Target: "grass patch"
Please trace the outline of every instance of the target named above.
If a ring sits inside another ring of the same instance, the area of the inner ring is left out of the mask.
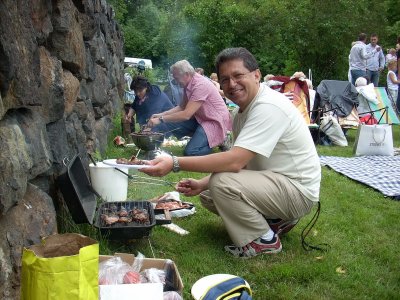
[[[246,279],[254,292],[254,299],[390,299],[398,299],[400,294],[399,234],[400,230],[399,213],[400,203],[384,196],[375,190],[348,178],[324,166],[322,170],[321,201],[321,216],[307,241],[314,243],[328,243],[331,248],[329,252],[323,253],[317,251],[307,252],[302,249],[300,235],[302,228],[311,220],[312,214],[303,218],[290,233],[282,237],[283,251],[276,255],[266,255],[246,260],[242,260],[231,257],[223,252],[223,246],[230,241],[221,220],[201,206],[198,197],[187,198],[182,195],[182,200],[194,202],[198,213],[186,218],[172,221],[190,232],[188,236],[180,236],[162,227],[154,226],[150,237],[134,241],[109,241],[99,235],[96,229],[87,225],[75,225],[68,217],[68,212],[63,212],[60,224],[62,231],[79,232],[100,240],[100,254],[111,254],[115,252],[143,253],[146,257],[168,258],[173,259],[178,267],[185,286],[184,299],[191,299],[190,292],[191,286],[201,277],[217,273],[235,274]],[[168,186],[139,185],[129,181],[128,198],[133,200],[153,198],[171,190]],[[333,147],[317,146],[319,155],[351,156],[356,131],[349,131],[349,147]],[[111,142],[105,156],[109,158],[128,157],[136,152],[136,148],[115,148]],[[204,174],[182,172],[168,175],[164,179],[175,182],[184,177],[201,178]],[[400,146],[400,126],[393,126],[395,148]],[[182,148],[171,148],[170,151],[177,155],[182,154]]]

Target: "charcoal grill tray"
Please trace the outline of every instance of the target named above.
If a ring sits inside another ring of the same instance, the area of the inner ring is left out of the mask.
[[[159,221],[155,219],[155,214],[151,204],[149,201],[123,201],[121,202],[111,202],[103,203],[99,206],[97,215],[96,217],[95,226],[98,227],[103,235],[108,236],[109,239],[116,239],[120,240],[127,239],[135,239],[144,237],[149,236],[152,229]],[[124,208],[128,211],[132,210],[136,208],[147,211],[149,217],[149,221],[145,223],[141,223],[133,221],[126,224],[118,222],[110,225],[106,225],[102,219],[101,221],[101,216],[103,209],[108,208],[113,205],[117,206],[117,212]]]
[[[156,225],[167,224],[172,223],[169,214],[161,210],[154,210],[152,206],[151,202],[142,200],[136,201],[102,202],[99,206],[96,213],[97,204],[97,200],[89,179],[85,171],[80,157],[77,154],[67,165],[67,172],[58,178],[60,189],[73,219],[76,224],[88,223],[93,225],[100,230],[101,234],[110,239],[117,240],[125,240],[142,238],[150,235],[152,228]],[[144,209],[148,212],[149,218],[149,222],[145,224],[133,222],[126,224],[103,225],[101,218],[100,220],[102,208],[109,206],[113,204],[119,208],[123,205],[128,211],[136,208]],[[155,219],[155,213],[160,214],[165,214],[166,219]]]

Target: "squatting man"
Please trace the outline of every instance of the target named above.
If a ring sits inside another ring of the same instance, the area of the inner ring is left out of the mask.
[[[234,113],[233,127],[234,145],[229,151],[194,157],[160,156],[149,162],[150,166],[140,170],[150,176],[163,176],[172,171],[178,172],[180,170],[211,173],[202,179],[182,179],[176,186],[176,190],[187,196],[200,195],[201,204],[210,211],[220,216],[233,243],[225,247],[226,251],[237,257],[247,258],[264,253],[278,253],[282,248],[279,235],[289,230],[297,223],[298,219],[309,213],[314,205],[319,201],[321,170],[318,156],[311,135],[305,122],[296,107],[282,94],[260,84],[261,74],[255,57],[245,48],[228,48],[219,53],[216,59],[216,68],[221,87],[226,97],[239,106]]]

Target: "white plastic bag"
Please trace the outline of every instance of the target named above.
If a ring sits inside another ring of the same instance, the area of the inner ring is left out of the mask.
[[[344,147],[349,145],[340,125],[339,124],[337,119],[333,116],[329,114],[325,114],[321,119],[320,128],[322,132],[323,132],[329,137],[333,144]]]
[[[393,140],[392,129],[391,125],[387,124],[380,124],[370,125],[360,124],[357,134],[354,148],[354,152],[356,156],[380,155],[389,156],[394,156]]]

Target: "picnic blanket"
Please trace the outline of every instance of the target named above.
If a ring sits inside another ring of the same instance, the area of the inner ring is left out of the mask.
[[[352,179],[367,185],[379,191],[387,196],[393,197],[397,200],[400,200],[400,156],[370,156],[348,157],[321,156],[320,161],[322,166],[328,166],[334,170]]]
[[[380,109],[386,107],[388,107],[388,123],[391,124],[400,124],[399,118],[396,114],[394,104],[390,99],[384,87],[376,87],[375,90],[376,95],[379,102],[378,104],[370,104],[371,110],[375,110]],[[375,114],[375,118],[378,120],[380,119],[382,115],[382,111],[381,111],[373,113]],[[386,122],[386,116],[383,116],[381,123]]]

